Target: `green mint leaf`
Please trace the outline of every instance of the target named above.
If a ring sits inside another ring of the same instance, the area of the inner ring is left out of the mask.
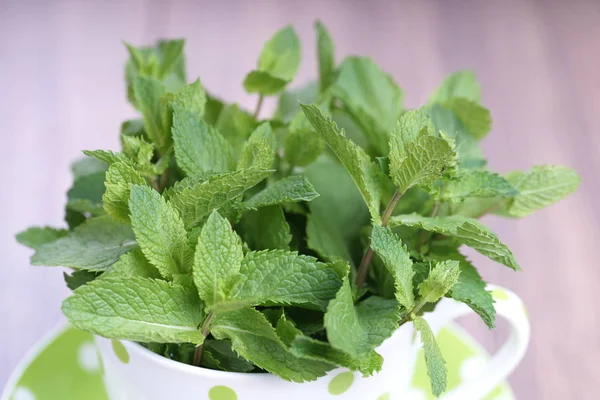
[[[211,327],[211,332],[216,339],[230,339],[235,352],[260,368],[289,381],[298,382],[312,381],[324,375],[333,367],[329,364],[300,358],[293,355],[289,349],[277,334],[276,330],[262,313],[251,308],[237,310],[216,314]]]
[[[453,203],[460,203],[466,199],[475,197],[479,198],[494,197],[510,198],[516,196],[518,192],[507,180],[498,174],[483,170],[462,170],[457,174],[456,179],[446,182],[444,191],[438,194],[441,201]]]
[[[331,346],[354,357],[362,357],[377,347],[397,329],[399,318],[397,301],[372,297],[355,306],[353,295],[348,276],[347,275],[335,298],[329,302],[324,319],[328,339]]]
[[[85,176],[99,172],[105,172],[108,167],[105,162],[96,159],[91,157],[86,156],[76,161],[71,165],[71,170],[75,181],[76,180]]]
[[[170,143],[170,116],[166,101],[163,98],[166,92],[165,87],[157,80],[139,76],[134,82],[133,87],[137,103],[143,116],[145,131],[150,139],[156,146],[159,151],[163,151],[167,149]]]
[[[201,299],[210,307],[218,304],[227,298],[232,287],[232,281],[240,269],[241,263],[244,256],[241,242],[239,237],[232,229],[229,221],[219,215],[218,211],[213,211],[203,227],[198,241],[194,258],[193,271],[193,278]]]
[[[399,238],[390,229],[379,226],[374,226],[371,238],[371,246],[375,252],[382,260],[386,268],[392,276],[394,280],[395,296],[398,302],[407,310],[411,310],[415,306],[413,291],[413,281],[414,271],[412,267],[413,264],[407,249]]]
[[[346,137],[344,131],[339,129],[333,120],[329,117],[323,114],[319,108],[314,105],[301,105],[302,110],[315,129],[325,140],[349,173],[362,195],[368,207],[373,221],[378,224],[381,219],[380,213],[381,191],[381,173],[378,166],[369,157],[362,149]]]
[[[513,172],[508,175],[507,180],[520,192],[509,205],[507,211],[510,216],[519,217],[523,217],[535,211],[555,203],[561,200],[573,192],[578,188],[581,179],[575,171],[569,168],[562,166],[555,166],[546,165],[542,166],[534,166],[531,171],[526,173],[518,172]]]
[[[449,75],[429,99],[430,104],[443,102],[456,97],[463,98],[478,103],[480,102],[481,93],[480,86],[473,72],[466,70],[461,70]]]
[[[236,302],[243,305],[294,305],[325,310],[330,300],[334,298],[341,285],[341,280],[337,271],[329,265],[319,262],[313,257],[297,254],[299,253],[280,250],[249,252],[243,259],[237,286],[231,298]]]
[[[84,150],[83,153],[88,156],[93,158],[99,161],[101,161],[109,165],[118,162],[125,162],[127,163],[131,161],[123,154],[116,152],[105,150]]]
[[[191,111],[187,109],[175,107],[174,109],[172,133],[174,142],[175,156],[177,163],[185,172],[189,176],[211,172],[222,172],[232,169],[233,165],[233,158],[229,144],[225,138],[220,134],[218,130],[202,121],[200,115],[196,112]]]
[[[401,225],[420,228],[429,231],[455,238],[459,241],[491,259],[516,270],[520,269],[512,253],[508,247],[499,240],[497,236],[490,231],[483,225],[474,219],[456,215],[447,217],[434,217],[436,218],[425,217],[415,214],[401,215],[392,217],[390,221],[390,226],[396,226]]]
[[[317,53],[319,68],[319,89],[322,94],[332,83],[335,77],[335,68],[334,45],[331,37],[327,29],[321,21],[317,21],[315,26],[317,33]]]
[[[237,104],[223,106],[215,125],[216,128],[231,145],[233,154],[235,159],[238,159],[246,140],[257,126],[257,121],[251,114],[239,108]]]
[[[200,223],[214,210],[229,206],[237,198],[247,190],[253,187],[271,174],[271,170],[265,170],[247,169],[219,175],[203,181],[198,181],[191,184],[189,186],[183,185],[169,193],[169,198],[170,202],[179,212],[187,228],[192,228]]]
[[[173,343],[189,342],[202,345],[204,337],[198,328],[203,318],[202,305],[195,292],[178,285],[159,280],[135,277],[124,279],[115,276],[114,278],[98,279],[79,288],[63,302],[62,310],[74,327],[109,338],[146,342]]]
[[[299,111],[289,124],[288,134],[284,138],[284,158],[293,166],[306,166],[313,162],[323,151],[325,147],[325,143],[319,134],[317,134],[312,126],[303,113]]]
[[[202,366],[213,369],[231,372],[249,372],[255,369],[255,366],[243,358],[237,355],[232,348],[231,340],[219,340],[209,339],[204,342],[203,349]]]
[[[90,219],[77,227],[67,235],[53,242],[45,243],[39,247],[31,259],[32,265],[47,266],[61,266],[94,271],[104,271],[114,263],[123,254],[138,246],[130,227],[107,216]]]
[[[201,118],[204,114],[207,100],[205,91],[203,89],[199,79],[194,82],[186,86],[176,93],[170,103],[172,108],[176,110],[180,110],[184,109],[193,115]]]
[[[118,277],[125,278],[138,277],[160,279],[161,275],[158,271],[146,258],[141,250],[138,248],[122,255],[117,262],[114,263],[107,271],[102,274],[102,279],[110,277]]]
[[[423,302],[428,303],[434,303],[448,293],[456,283],[458,281],[460,273],[459,262],[455,260],[445,260],[447,261],[438,262],[429,273],[427,277],[417,288]]]
[[[75,180],[74,184],[69,190],[67,194],[67,207],[72,210],[82,213],[90,214],[94,216],[103,215],[104,211],[102,203],[102,196],[105,190],[104,184],[105,176],[105,172],[101,171],[81,177]]]
[[[171,278],[178,273],[184,273],[188,271],[192,255],[184,225],[176,210],[156,191],[148,187],[132,185],[129,203],[131,214],[131,224],[137,240],[143,253],[151,264],[155,266],[164,278]]]
[[[447,385],[447,370],[445,365],[445,361],[442,355],[433,333],[428,323],[422,318],[418,317],[413,322],[415,329],[419,332],[424,348],[425,360],[428,374],[431,382],[432,393],[438,398],[446,389]]]
[[[146,185],[146,181],[130,166],[122,162],[116,162],[110,166],[106,174],[106,180],[105,184],[106,190],[102,198],[105,212],[115,219],[122,222],[130,223],[129,210],[129,202],[131,185]]]
[[[307,103],[315,103],[318,99],[319,93],[318,82],[313,81],[296,89],[288,90],[284,91],[279,97],[278,103],[273,118],[286,123],[290,123],[295,116],[301,113],[300,104]]]
[[[152,163],[152,159],[154,155],[154,144],[146,142],[142,137],[140,137],[121,135],[121,143],[123,148],[123,152],[126,157],[131,160],[132,164],[147,172],[152,178],[152,171],[153,167]]]
[[[245,209],[256,209],[263,207],[274,205],[279,205],[284,203],[305,201],[309,202],[318,197],[319,195],[306,177],[298,175],[294,175],[282,179],[271,184],[248,200],[243,203]]]
[[[367,135],[369,140],[369,144],[377,150],[378,155],[388,155],[388,142],[389,134],[394,128],[398,119],[403,111],[403,94],[401,90],[389,75],[381,70],[371,59],[364,57],[347,57],[340,66],[337,79],[331,87],[331,91],[334,97],[338,98],[344,103],[344,107]]]
[[[241,234],[246,244],[253,250],[280,249],[287,250],[292,239],[290,227],[280,206],[259,207],[259,209],[246,212],[240,221]]]
[[[136,119],[132,119],[124,121],[121,125],[121,137],[125,136],[130,137],[136,137],[141,138],[147,135],[144,130],[144,123],[142,118],[138,118]]]
[[[17,242],[34,250],[37,250],[41,246],[47,243],[52,243],[69,234],[68,230],[48,227],[31,227],[21,232],[16,235]]]
[[[76,270],[70,274],[64,273],[63,274],[64,279],[66,284],[69,289],[74,290],[92,281],[101,276],[101,273],[96,272],[92,271],[80,270]]]
[[[254,168],[261,169],[272,169],[275,159],[276,139],[268,122],[265,122],[257,127],[253,133],[250,136],[243,148],[241,156],[238,162],[237,169],[241,170],[242,169]]]
[[[249,93],[260,93],[264,95],[274,94],[282,90],[295,76],[300,63],[300,40],[291,26],[287,26],[276,33],[265,45],[260,55],[257,70],[250,73],[244,82],[244,86]]]
[[[492,127],[492,118],[489,110],[483,107],[474,101],[459,97],[455,97],[443,102],[442,105],[447,108],[453,111],[456,116],[464,125],[467,130],[478,140],[480,140],[490,132]]]

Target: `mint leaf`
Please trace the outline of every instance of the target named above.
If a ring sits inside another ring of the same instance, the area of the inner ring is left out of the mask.
[[[455,97],[443,102],[442,105],[447,108],[453,111],[457,118],[463,123],[466,128],[476,139],[480,140],[490,132],[492,125],[492,118],[489,110],[478,104],[478,102],[459,97]]]
[[[321,21],[317,21],[315,26],[317,33],[317,55],[319,67],[319,89],[322,94],[332,83],[335,77],[335,70],[334,45],[331,37],[325,26]]]
[[[351,287],[347,275],[335,298],[330,301],[325,314],[324,321],[329,342],[333,348],[343,351],[354,357],[361,357],[377,347],[397,329],[399,319],[396,302],[373,297],[374,300],[368,299],[355,306]]]
[[[319,134],[317,134],[312,126],[303,113],[299,112],[292,120],[289,126],[288,133],[285,137],[284,142],[284,158],[293,166],[305,166],[313,162],[323,151],[325,147],[325,143]]]
[[[244,257],[240,271],[239,282],[232,296],[233,300],[240,304],[247,305],[296,305],[324,310],[331,299],[333,299],[341,285],[341,280],[337,271],[329,265],[319,262],[315,258],[288,251],[278,250],[250,252]]]
[[[108,166],[104,162],[91,157],[86,156],[77,160],[71,165],[71,169],[73,176],[75,180],[82,177],[99,172],[105,172]]]
[[[305,201],[309,202],[318,197],[319,195],[306,177],[298,175],[294,175],[282,179],[271,184],[248,200],[243,203],[246,209],[256,209],[263,207],[274,205],[279,205],[284,203]]]
[[[288,124],[299,113],[301,113],[300,105],[304,103],[315,103],[318,99],[319,93],[318,82],[312,81],[296,89],[283,91],[279,97],[277,107],[273,116],[273,118]]]
[[[102,274],[102,279],[110,277],[115,277],[125,278],[138,277],[160,279],[161,275],[155,267],[151,265],[139,248],[138,248],[122,255],[117,262],[114,263],[107,271]]]
[[[499,197],[508,198],[516,196],[518,192],[507,180],[498,174],[483,170],[463,170],[458,173],[455,180],[451,180],[445,183],[445,188],[443,192],[439,193],[440,200],[452,203],[458,203],[468,198],[474,198]]]
[[[30,248],[36,250],[41,246],[47,243],[52,243],[65,236],[69,233],[67,230],[48,227],[31,227],[17,234],[16,237],[17,242]]]
[[[486,285],[474,266],[467,261],[460,261],[460,273],[458,281],[451,289],[449,296],[456,300],[466,304],[478,314],[489,328],[493,329],[495,325],[496,310],[493,305],[494,301],[490,292],[485,289]]]
[[[74,327],[108,338],[146,342],[175,343],[187,342],[202,344],[204,337],[198,328],[203,318],[202,305],[195,293],[178,285],[159,280],[135,277],[125,279],[115,277],[96,280],[81,287],[63,302],[62,310]]]
[[[101,171],[95,173],[83,176],[75,180],[74,184],[69,190],[67,194],[68,201],[66,206],[70,209],[79,212],[96,216],[103,215],[104,213],[102,202],[102,196],[105,190],[104,184],[105,176],[105,172]]]
[[[302,105],[301,107],[307,118],[311,123],[315,129],[325,140],[349,173],[362,195],[368,207],[373,221],[377,224],[381,219],[380,213],[381,191],[381,173],[378,167],[361,148],[346,137],[344,131],[339,129],[330,117],[324,115],[319,108],[313,105]]]
[[[255,369],[255,366],[246,360],[236,354],[232,348],[231,341],[227,340],[217,340],[209,339],[204,342],[203,349],[202,366],[213,369],[232,372],[249,372]]]
[[[246,191],[254,186],[271,174],[271,170],[265,170],[247,169],[219,175],[195,182],[191,181],[189,186],[183,184],[169,193],[169,201],[179,212],[187,228],[193,228],[199,224],[214,210],[229,206],[232,202]]]
[[[427,370],[431,383],[432,391],[435,396],[438,397],[446,390],[447,384],[447,372],[444,360],[434,335],[428,323],[423,318],[417,317],[413,322],[415,329],[419,332],[424,348],[425,359]]]
[[[216,305],[229,297],[229,293],[233,285],[232,281],[240,269],[241,263],[244,256],[240,239],[232,229],[228,221],[219,215],[218,211],[213,211],[203,227],[197,243],[193,267],[193,278],[201,299],[210,307]]]
[[[90,219],[77,227],[67,235],[53,242],[45,243],[39,247],[31,259],[32,265],[49,266],[61,266],[94,271],[104,271],[122,255],[137,246],[132,230],[129,226],[105,216]]]
[[[238,162],[237,169],[246,169],[250,168],[265,169],[272,169],[275,159],[276,139],[268,122],[265,122],[257,127],[253,133],[251,134],[242,151],[241,157]]]
[[[425,303],[434,303],[448,293],[457,282],[460,274],[459,262],[455,260],[448,260],[446,261],[438,262],[430,272],[426,279],[418,285],[418,291],[422,301]]]
[[[216,339],[230,339],[235,352],[260,368],[289,381],[298,382],[312,381],[324,375],[333,367],[329,364],[300,358],[293,355],[289,349],[278,336],[276,331],[263,314],[256,310],[248,308],[216,314],[211,327],[211,332]]]
[[[82,270],[77,270],[69,274],[63,272],[63,276],[66,284],[69,289],[74,290],[94,280],[102,274],[102,273],[90,271]]]
[[[455,238],[459,241],[491,259],[516,270],[520,269],[510,249],[498,239],[496,235],[491,232],[483,225],[474,219],[456,215],[447,217],[434,217],[436,218],[425,217],[415,214],[401,215],[392,217],[390,221],[390,226],[395,226],[402,225],[412,227],[417,227],[428,231],[437,233]]]
[[[475,75],[472,71],[462,70],[449,75],[429,99],[430,104],[442,102],[458,97],[463,98],[478,103],[480,102],[481,93],[480,86],[476,79]]]
[[[240,221],[240,227],[242,231],[242,237],[249,248],[255,250],[278,249],[288,250],[292,237],[290,227],[285,218],[282,208],[279,206],[269,206],[246,212]]]
[[[256,119],[249,113],[239,108],[238,104],[234,104],[224,106],[219,114],[215,126],[216,128],[231,145],[233,154],[235,159],[239,158],[240,153],[244,145],[246,140],[257,126]]]
[[[407,310],[411,310],[414,306],[413,281],[414,271],[412,267],[413,264],[407,249],[399,238],[390,229],[379,226],[374,226],[371,236],[371,246],[377,255],[382,259],[385,266],[394,279],[395,295],[398,302]]]
[[[174,107],[172,135],[174,143],[175,155],[178,165],[184,170],[186,174],[191,176],[211,172],[220,172],[232,169],[234,162],[229,144],[216,128],[209,126],[202,121],[200,115],[196,112],[184,108]]]
[[[127,163],[131,161],[122,153],[105,150],[84,150],[83,153],[89,157],[110,165],[116,162],[123,162]]]
[[[130,223],[129,210],[129,202],[131,185],[146,185],[146,181],[140,176],[138,172],[128,165],[122,162],[116,162],[110,166],[106,174],[106,180],[105,184],[106,190],[102,198],[105,212],[115,219],[122,222]]]
[[[174,208],[156,191],[148,187],[132,185],[129,205],[131,212],[131,224],[137,240],[142,251],[150,263],[156,267],[164,278],[172,278],[175,274],[187,272],[192,256],[183,222]]]
[[[170,117],[166,101],[163,98],[166,92],[164,86],[157,80],[141,76],[135,79],[133,85],[136,101],[143,116],[145,131],[150,139],[160,151],[166,150],[170,143]]]
[[[196,81],[188,85],[187,85],[174,95],[173,99],[170,103],[172,108],[176,110],[180,110],[184,109],[193,115],[199,117],[204,116],[205,106],[207,101],[206,94],[201,84],[199,78]]]
[[[547,165],[543,166],[535,166],[528,173],[516,172],[508,173],[507,180],[520,192],[509,205],[507,211],[510,216],[519,217],[525,216],[535,211],[555,203],[561,200],[577,189],[580,183],[580,178],[574,170],[563,166],[554,166]]]
[[[388,135],[394,128],[398,119],[403,111],[403,94],[401,90],[389,75],[381,70],[371,59],[364,57],[347,57],[340,66],[337,79],[331,87],[331,91],[334,97],[338,98],[344,103],[344,107],[367,135],[369,139],[369,144],[375,148],[380,156],[388,153]]]
[[[244,82],[245,89],[250,93],[260,93],[264,95],[274,94],[282,90],[295,76],[300,63],[300,44],[299,39],[291,26],[287,26],[276,33],[265,45],[260,55],[258,63],[258,69],[249,73]]]

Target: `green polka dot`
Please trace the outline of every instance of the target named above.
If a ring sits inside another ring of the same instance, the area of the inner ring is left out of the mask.
[[[504,301],[509,299],[508,293],[507,293],[503,290],[497,289],[492,291],[492,295],[496,300],[500,300]]]
[[[391,395],[388,393],[386,393],[382,395],[376,400],[389,400],[391,399]]]
[[[332,379],[329,384],[328,389],[329,393],[333,395],[338,395],[342,394],[348,390],[351,386],[354,380],[354,375],[351,371],[347,371],[339,374]]]
[[[130,357],[126,349],[122,343],[119,341],[115,339],[111,340],[113,350],[118,359],[125,364],[129,364]]]
[[[237,396],[236,392],[232,389],[226,386],[215,386],[210,389],[208,394],[210,400],[237,400]]]

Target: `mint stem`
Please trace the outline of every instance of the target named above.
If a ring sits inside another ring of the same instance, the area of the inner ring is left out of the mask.
[[[431,236],[431,232],[425,230],[421,230],[416,246],[417,250],[419,253],[422,247],[425,243]],[[434,218],[438,215],[441,205],[441,200],[435,202],[434,207],[430,215],[430,218]],[[445,184],[440,191],[440,199],[447,188]]]
[[[213,311],[210,311],[203,323],[201,328],[201,332],[205,339],[209,335],[210,331],[210,326],[215,316]],[[196,347],[194,354],[193,361],[193,365],[198,366],[200,365],[202,359],[203,349],[203,344]]]
[[[368,274],[369,269],[374,253],[373,249],[369,246],[363,257],[359,266],[357,275],[356,284],[359,288],[363,286],[366,281]],[[395,193],[387,206],[383,214],[381,226],[386,227],[399,200],[405,192],[401,193],[397,188]]]
[[[262,106],[264,98],[264,95],[261,94],[258,99],[258,100],[254,114],[254,118],[257,119],[260,113]]]

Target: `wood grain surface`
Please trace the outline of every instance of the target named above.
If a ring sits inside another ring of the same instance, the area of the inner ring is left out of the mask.
[[[492,110],[495,128],[483,144],[492,168],[502,172],[544,163],[566,164],[580,171],[584,181],[578,193],[561,203],[517,222],[488,216],[485,221],[512,248],[525,271],[516,273],[475,255],[476,264],[490,281],[507,286],[521,295],[527,304],[532,322],[532,342],[525,359],[510,379],[519,399],[595,399],[600,378],[600,320],[596,304],[600,295],[600,268],[598,264],[600,229],[600,208],[595,200],[600,196],[600,134],[597,123],[600,113],[600,2],[596,1],[325,1],[257,1],[167,2],[135,0],[111,1],[0,1],[0,255],[0,387],[29,347],[46,331],[60,320],[60,301],[67,293],[59,270],[28,267],[30,251],[14,243],[13,234],[31,224],[61,225],[66,191],[70,184],[69,163],[80,155],[81,149],[117,148],[119,123],[134,114],[126,102],[123,80],[123,66],[127,56],[121,39],[137,44],[149,43],[160,37],[187,37],[189,78],[200,77],[207,88],[250,109],[257,99],[244,93],[241,83],[247,71],[253,68],[262,45],[276,29],[293,22],[303,40],[304,59],[297,82],[304,83],[316,74],[313,20],[321,17],[335,38],[338,60],[349,54],[367,54],[377,61],[405,89],[407,107],[420,106],[448,72],[461,68],[474,69],[482,84],[484,104]],[[465,325],[491,350],[496,349],[506,336],[505,326],[491,333],[476,319],[468,319]]]

